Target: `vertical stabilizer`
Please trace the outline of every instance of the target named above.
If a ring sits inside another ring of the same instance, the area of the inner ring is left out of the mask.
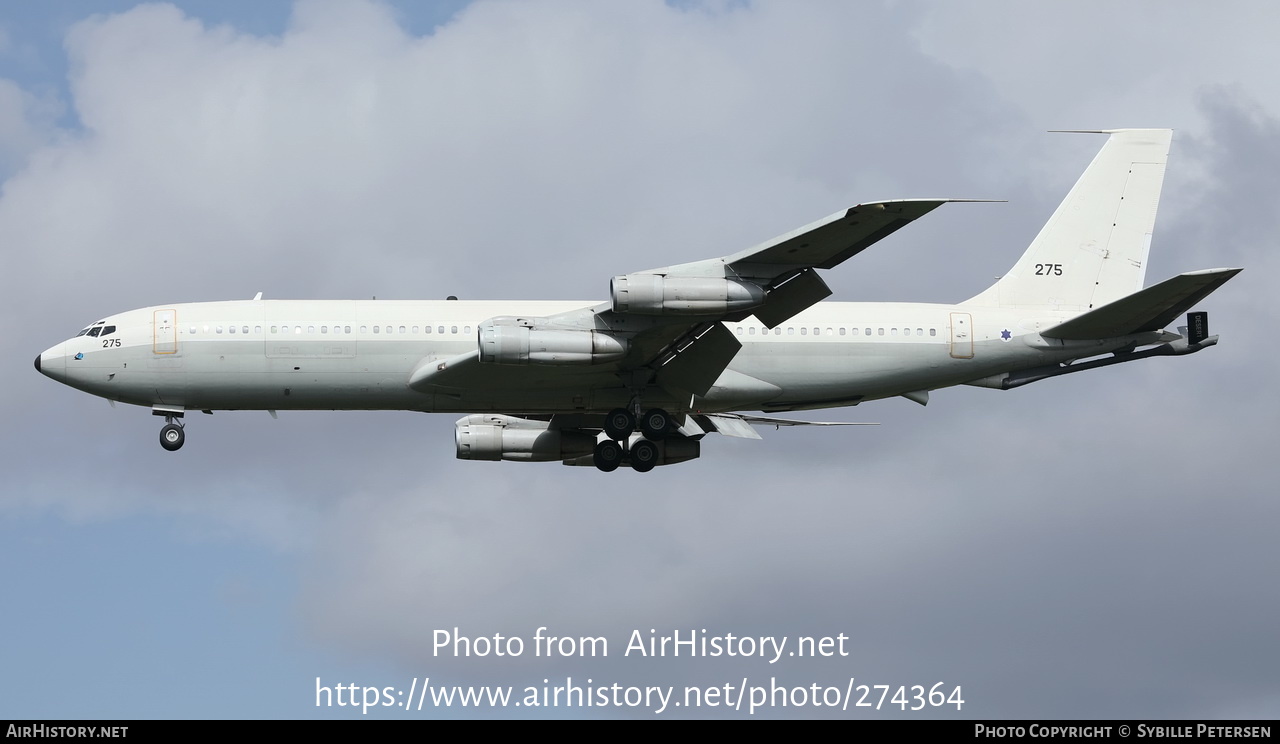
[[[1083,312],[1126,296],[1142,288],[1172,132],[1164,129],[1123,129],[1098,132],[1110,135],[1106,143],[1014,267],[995,284],[964,304]]]

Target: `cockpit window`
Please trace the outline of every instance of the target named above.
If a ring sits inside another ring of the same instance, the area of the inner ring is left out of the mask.
[[[91,328],[86,328],[82,330],[75,336],[78,337],[83,336],[89,333],[90,329]]]
[[[103,328],[100,337],[105,337],[115,332],[116,328],[115,326],[107,326]]]
[[[88,335],[92,337],[96,337],[100,335],[102,328],[101,326],[95,326],[88,331]]]

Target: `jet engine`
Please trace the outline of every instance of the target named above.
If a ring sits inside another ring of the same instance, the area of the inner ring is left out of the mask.
[[[497,317],[481,323],[478,328],[479,360],[483,363],[515,365],[542,364],[594,364],[615,361],[626,355],[627,342],[604,331],[538,328],[537,318]]]
[[[611,298],[613,312],[646,315],[675,315],[679,316],[714,315],[751,310],[765,304],[765,289],[755,283],[724,278],[706,277],[675,277],[656,274],[628,274],[611,279]]]
[[[552,428],[548,422],[494,414],[474,414],[459,419],[455,425],[456,455],[458,459],[496,461],[500,460],[534,462],[557,461],[590,456],[596,443],[596,435],[572,428],[564,430]]]

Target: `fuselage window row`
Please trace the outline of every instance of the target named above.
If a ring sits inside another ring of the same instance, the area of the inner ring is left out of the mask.
[[[924,328],[916,328],[913,333],[912,328],[902,328],[890,327],[889,335],[898,336],[900,331],[903,336],[917,336],[922,337],[926,335]],[[859,336],[859,328],[840,327],[837,331],[834,327],[827,327],[824,335],[831,336],[838,335],[843,336],[848,335]],[[757,328],[738,326],[736,330],[736,335],[757,335]],[[799,327],[799,334],[803,336],[810,335],[810,327]],[[820,336],[823,332],[823,328],[815,327],[811,329],[812,336]],[[766,328],[760,328],[758,332],[761,336],[769,336],[770,330]],[[931,337],[937,337],[937,328],[929,328],[927,335]],[[795,335],[797,329],[793,327],[786,327],[786,335]],[[875,330],[878,336],[886,336],[885,328],[881,327]],[[782,335],[783,331],[781,327],[773,328],[773,335]],[[873,336],[873,328],[865,328],[863,335]]]
[[[353,334],[352,325],[336,325],[330,326],[272,325],[267,329],[270,334],[320,335],[335,334]],[[433,326],[409,326],[375,325],[359,327],[359,334],[391,334],[414,335],[421,333],[433,334]],[[201,326],[191,325],[183,332],[189,335],[196,335],[201,332],[216,334],[250,334],[250,326],[229,326],[205,324]],[[116,326],[95,326],[81,330],[76,336],[105,336],[115,332]],[[436,326],[434,332],[439,334],[466,335],[471,333],[471,326],[442,326]],[[262,335],[263,326],[254,326],[253,333]]]

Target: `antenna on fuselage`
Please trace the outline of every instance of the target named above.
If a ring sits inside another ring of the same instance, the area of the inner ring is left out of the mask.
[[[262,299],[264,293],[260,291],[255,294],[255,295],[253,299],[254,301],[258,301]]]

